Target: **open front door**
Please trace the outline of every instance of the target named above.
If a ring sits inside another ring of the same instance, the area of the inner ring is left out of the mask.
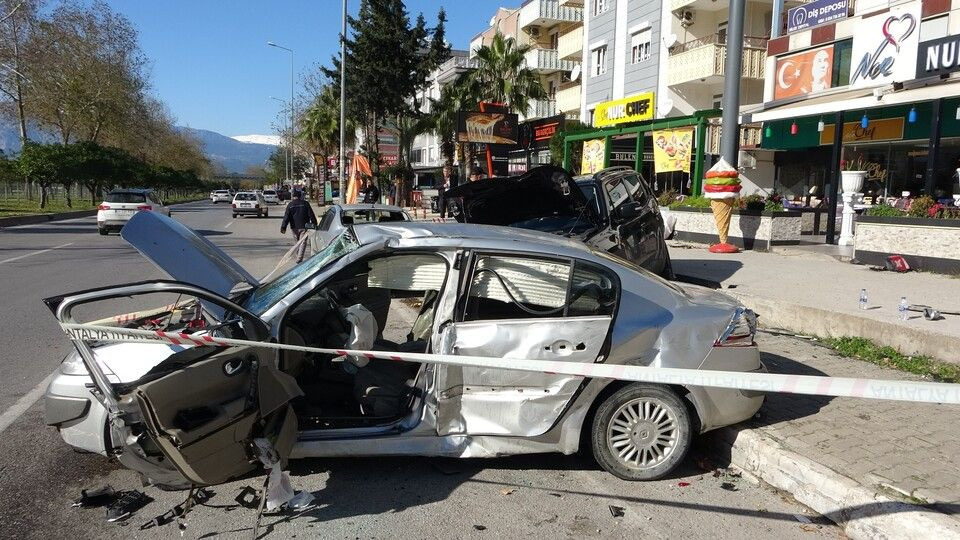
[[[96,332],[86,336],[74,336],[74,342],[96,386],[95,395],[109,412],[110,451],[127,467],[142,473],[155,483],[178,486],[219,484],[260,466],[253,451],[253,439],[266,438],[284,461],[297,437],[296,416],[287,402],[302,394],[293,378],[277,370],[275,351],[254,346],[221,348],[195,346],[188,338],[173,344],[150,340],[119,344],[96,341]],[[146,329],[189,334],[193,340],[202,341],[204,337],[227,337],[257,341],[267,338],[267,329],[262,321],[236,304],[203,289],[182,283],[159,281],[104,289],[45,300],[61,322],[88,322],[74,317],[85,308],[117,299],[138,311],[89,321],[99,326]],[[109,354],[116,347],[125,347],[123,355]],[[222,320],[213,317],[213,313],[226,313]],[[102,308],[91,308],[93,313],[102,313]]]

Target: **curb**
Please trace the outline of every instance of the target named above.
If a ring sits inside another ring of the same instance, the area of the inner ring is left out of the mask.
[[[730,289],[720,290],[733,297],[758,314],[761,327],[785,329],[792,332],[827,337],[860,336],[871,340],[881,345],[890,346],[907,355],[926,355],[945,362],[960,364],[956,351],[960,350],[960,338],[914,327],[817,308],[736,292]]]
[[[846,535],[855,539],[899,538],[908,539],[960,539],[960,521],[938,511],[891,499],[833,470],[785,448],[774,438],[749,429],[739,430],[729,427],[719,430],[713,440],[714,445],[731,463],[777,488],[788,492],[799,502],[842,526]]]
[[[52,221],[56,221],[93,216],[97,214],[97,209],[49,214],[35,214],[31,215],[6,217],[0,218],[0,228],[41,223]]]

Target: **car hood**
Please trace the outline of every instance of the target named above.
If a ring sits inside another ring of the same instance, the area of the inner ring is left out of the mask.
[[[153,212],[137,212],[121,230],[121,236],[144,256],[177,281],[203,288],[224,297],[228,297],[232,289],[240,284],[248,284],[252,287],[259,285],[258,281],[234,260],[207,239],[172,218]]]
[[[538,218],[557,216],[582,216],[595,224],[597,219],[588,200],[572,178],[564,169],[553,166],[540,166],[518,177],[485,179],[460,185],[444,193],[445,198],[462,198],[462,212],[455,217],[461,222],[496,225],[509,225]]]

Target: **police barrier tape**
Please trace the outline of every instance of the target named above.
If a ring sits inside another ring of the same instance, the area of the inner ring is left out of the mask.
[[[62,328],[72,340],[110,342],[157,342],[190,346],[233,347],[246,346],[270,349],[309,352],[342,356],[361,356],[366,358],[474,367],[483,367],[542,373],[676,385],[710,387],[765,392],[771,392],[947,404],[960,404],[960,384],[780,374],[757,372],[739,372],[556,361],[417,353],[354,350],[313,347],[181,333],[121,328],[79,323],[61,323]]]

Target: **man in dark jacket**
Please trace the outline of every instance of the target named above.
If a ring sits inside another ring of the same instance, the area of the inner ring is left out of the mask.
[[[373,204],[378,203],[381,195],[379,188],[374,184],[372,178],[366,178],[366,187],[361,191],[363,194],[363,203],[368,203]]]
[[[287,206],[281,225],[280,232],[284,234],[289,223],[297,243],[303,238],[309,224],[313,224],[311,228],[315,229],[317,224],[317,219],[308,201],[304,201],[303,194],[299,189],[293,192],[293,198]],[[306,241],[299,244],[297,252],[297,263],[302,262],[306,247]]]

